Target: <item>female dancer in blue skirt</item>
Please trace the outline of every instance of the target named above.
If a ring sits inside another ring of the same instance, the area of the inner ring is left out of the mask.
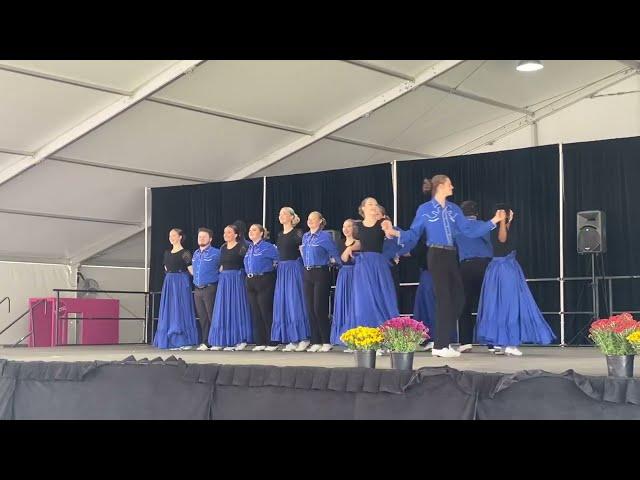
[[[353,283],[354,287],[353,302],[354,322],[356,326],[365,326],[376,327],[388,320],[399,316],[396,292],[390,269],[389,259],[382,255],[385,236],[380,224],[385,220],[379,219],[380,211],[376,199],[369,197],[362,201],[359,210],[363,220],[358,226],[359,254],[356,260],[353,275]]]
[[[476,329],[476,337],[479,343],[487,343],[496,346],[505,346],[504,353],[508,355],[522,356],[522,352],[517,347],[523,343],[550,344],[555,336],[539,309],[526,282],[522,269],[516,259],[515,242],[509,230],[513,220],[513,212],[507,207],[502,207],[509,212],[509,217],[500,222],[497,234],[493,236],[494,242],[494,257],[487,267],[482,287]]]
[[[228,225],[224,230],[223,238],[225,242],[220,249],[220,274],[208,344],[212,345],[211,350],[219,350],[223,349],[228,351],[242,350],[253,341],[252,323],[246,288],[246,277],[243,262],[247,250],[247,246],[236,225]]]
[[[341,255],[342,265],[339,270],[336,283],[333,314],[331,330],[331,344],[336,345],[341,345],[340,336],[346,331],[357,326],[353,313],[353,273],[355,263],[353,259],[354,255],[353,249],[357,241],[354,234],[356,229],[353,219],[346,219],[343,224],[342,231],[345,238],[345,249]]]
[[[271,332],[271,340],[286,344],[282,351],[305,351],[309,345],[310,330],[309,321],[304,301],[303,282],[303,265],[300,252],[303,235],[302,230],[296,227],[300,221],[299,217],[291,207],[283,207],[279,214],[279,220],[283,227],[283,231],[279,233],[277,240],[277,246],[279,261],[277,267],[277,275],[274,298],[274,321]]]
[[[192,267],[192,257],[190,252],[182,247],[182,241],[184,237],[182,230],[175,228],[169,231],[169,240],[173,249],[165,251],[163,261],[166,274],[163,284],[160,302],[158,325],[153,343],[155,347],[166,349],[189,349],[198,343],[198,335],[193,300],[191,290],[190,276],[193,272]]]
[[[426,246],[422,241],[411,251],[410,255],[417,258],[420,272],[419,283],[414,300],[413,319],[422,322],[425,326],[429,328],[429,337],[435,338],[435,331],[434,327],[435,321],[436,302],[432,276],[428,269],[427,262],[427,251]],[[433,342],[427,342],[425,349],[428,350],[433,347]]]

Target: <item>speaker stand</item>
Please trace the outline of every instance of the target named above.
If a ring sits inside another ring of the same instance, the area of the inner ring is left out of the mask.
[[[591,253],[591,279],[592,295],[593,317],[594,321],[599,319],[599,299],[598,288],[595,269],[595,261],[596,253]]]

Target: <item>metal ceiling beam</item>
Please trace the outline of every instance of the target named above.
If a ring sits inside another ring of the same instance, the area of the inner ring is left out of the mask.
[[[104,169],[144,175],[179,180],[183,180],[198,183],[214,182],[217,180],[198,177],[193,177],[174,174],[147,170],[121,166],[111,165],[98,162],[94,162],[78,159],[65,157],[58,155],[52,155],[47,158],[47,161],[54,161],[64,163],[75,164],[83,166],[87,166]],[[30,156],[34,153],[0,147],[0,153],[22,156]]]
[[[571,106],[580,101],[587,98],[600,91],[623,81],[637,73],[633,68],[627,68],[591,83],[540,108],[534,111],[534,115],[522,117],[496,129],[471,141],[457,147],[447,152],[442,156],[452,156],[470,153],[483,146],[494,142],[521,129],[531,125],[560,111]]]
[[[449,60],[439,62],[425,70],[412,81],[406,81],[388,90],[323,126],[312,135],[301,138],[250,164],[231,175],[225,180],[236,180],[246,178],[309,146],[375,110],[412,91],[424,83],[429,81],[463,62],[463,60]]]
[[[385,67],[372,63],[368,61],[360,60],[345,60],[344,62],[348,63],[373,71],[405,80],[413,81],[416,79],[412,76],[404,73],[390,68]]]
[[[90,82],[82,81],[48,73],[40,72],[20,67],[0,63],[0,70],[29,76],[46,80],[48,80],[97,91],[124,96],[131,96],[134,92],[114,88]]]
[[[634,68],[640,72],[640,60],[618,60],[618,62],[630,67]]]
[[[533,112],[525,108],[512,105],[489,98],[481,96],[450,87],[432,82],[428,84],[424,85],[424,87],[433,89],[471,100],[496,107],[528,115],[531,115]]]
[[[130,96],[124,97],[88,118],[42,147],[32,156],[22,158],[0,172],[0,185],[14,178],[56,152],[64,148],[138,103],[183,75],[191,71],[205,60],[190,60],[178,62],[159,74],[139,88]]]
[[[61,220],[67,220],[96,223],[121,225],[132,226],[142,226],[141,222],[137,222],[120,220],[97,218],[93,217],[77,216],[58,214],[54,214],[43,212],[38,212],[19,210],[0,208],[0,213],[6,214],[26,216],[39,217]]]
[[[413,156],[422,159],[435,157],[435,156],[424,152],[418,152],[374,143],[341,137],[334,135],[330,135],[325,138],[329,140],[373,149],[404,155]]]
[[[525,108],[512,105],[489,98],[467,92],[431,81],[424,84],[423,87],[430,88],[471,100],[504,109],[526,114],[533,113]],[[357,66],[398,78],[409,80],[414,79],[411,76],[395,70],[377,65],[366,61],[356,60],[346,61],[346,62]]]
[[[293,126],[226,112],[160,97],[152,96],[144,99],[144,101],[218,117],[240,122],[309,136],[313,135],[313,131]],[[119,95],[131,95],[131,92],[51,74],[38,72],[23,68],[0,64],[0,70],[4,70],[71,85]],[[172,174],[126,167],[118,167],[100,163],[62,157],[62,156],[48,156],[48,160],[53,160],[110,169],[174,179],[198,182],[213,182],[213,179],[180,176]],[[330,135],[326,138],[335,141],[405,155],[417,156],[421,158],[428,158],[434,156],[423,152],[416,152],[400,148],[352,139],[336,135]],[[364,61],[348,61],[354,64],[400,78],[404,80],[413,80],[413,77],[382,67],[370,66]],[[34,152],[22,152],[9,149],[0,148],[0,153],[4,153],[31,156]]]
[[[108,249],[117,245],[135,236],[144,231],[144,227],[138,227],[134,229],[128,228],[124,231],[119,231],[103,237],[98,241],[83,248],[74,254],[68,259],[68,263],[73,266],[77,266],[81,264],[85,261],[103,252]]]

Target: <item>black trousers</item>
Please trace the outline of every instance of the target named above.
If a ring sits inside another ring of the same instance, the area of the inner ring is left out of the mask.
[[[264,275],[247,278],[247,292],[252,316],[254,341],[256,345],[277,345],[278,342],[271,342],[271,330],[273,322],[273,307],[276,278],[274,271]]]
[[[215,299],[217,291],[217,283],[214,284],[201,289],[197,288],[194,289],[194,296],[195,306],[199,321],[200,331],[200,343],[204,344],[208,344],[208,338],[214,307]]]
[[[465,298],[465,302],[463,310],[459,320],[459,335],[461,344],[469,344],[473,343],[476,318],[472,313],[477,312],[484,275],[491,258],[473,258],[465,261],[460,264],[460,272],[464,286]]]
[[[317,268],[319,269],[304,270],[303,279],[303,286],[306,306],[310,324],[312,344],[330,344],[330,338],[329,299],[331,278],[328,268]]]
[[[434,349],[441,349],[457,341],[457,320],[464,306],[464,288],[460,274],[458,260],[456,251],[437,248],[429,248],[427,256],[428,268],[432,275],[436,300],[436,311]]]

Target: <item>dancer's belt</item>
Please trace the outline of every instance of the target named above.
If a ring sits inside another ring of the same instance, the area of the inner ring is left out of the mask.
[[[319,269],[328,268],[328,266],[326,265],[317,265],[315,266],[305,266],[304,268],[309,271],[310,270]]]
[[[469,257],[471,258],[467,258],[461,261],[460,263],[464,263],[475,260],[490,260],[493,258],[491,257]]]
[[[195,285],[193,286],[197,289],[204,289],[208,287],[216,285],[216,283],[210,283],[203,286],[199,286]]]
[[[457,249],[453,246],[445,245],[431,244],[433,245],[428,245],[429,248],[434,248],[446,250],[454,251]]]
[[[247,274],[247,278],[251,278],[261,276],[267,275],[273,273],[273,271],[268,271],[270,272],[256,273],[249,273]]]

